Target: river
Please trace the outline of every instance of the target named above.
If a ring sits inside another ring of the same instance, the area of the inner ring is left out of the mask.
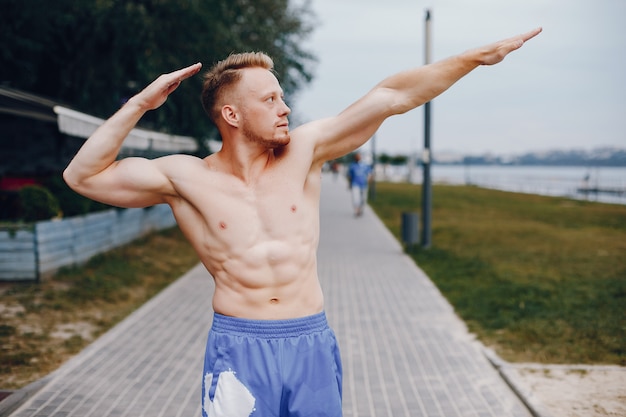
[[[436,164],[431,166],[431,175],[433,183],[457,184],[465,184],[507,191],[554,196],[561,196],[578,199],[617,204],[626,204],[626,167],[538,166],[469,165],[442,165]],[[378,165],[376,171],[376,180],[405,181],[410,178],[411,183],[422,183],[422,167],[418,165],[409,176],[408,166],[384,166]]]

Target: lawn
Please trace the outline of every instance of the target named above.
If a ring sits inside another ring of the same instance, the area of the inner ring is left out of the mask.
[[[485,344],[494,348],[506,360],[517,362],[613,364],[626,365],[626,206],[595,203],[567,199],[497,191],[468,186],[434,185],[433,190],[432,221],[432,246],[428,249],[418,248],[410,253],[416,262],[436,284],[468,326]],[[421,210],[421,187],[412,184],[378,183],[375,201],[369,202],[394,235],[400,239],[401,212]]]

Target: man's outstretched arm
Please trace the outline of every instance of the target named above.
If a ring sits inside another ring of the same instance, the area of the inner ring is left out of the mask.
[[[415,108],[433,99],[445,91],[460,79],[479,66],[484,65],[493,65],[499,63],[510,53],[518,49],[527,41],[541,32],[541,27],[529,32],[482,47],[470,50],[456,56],[422,67],[397,74],[382,81],[377,87],[381,89],[390,89],[394,94],[392,106],[389,110],[391,115],[400,114]]]
[[[317,138],[315,161],[323,161],[337,158],[359,147],[370,138],[386,118],[409,111],[433,99],[445,91],[463,77],[480,65],[491,65],[499,63],[510,53],[518,49],[527,41],[540,33],[541,27],[529,32],[478,48],[457,55],[434,63],[398,73],[383,80],[366,95],[335,117],[312,123],[307,128],[312,136]]]
[[[129,158],[119,161],[115,161],[125,138],[145,113],[161,106],[182,81],[198,73],[201,67],[199,63],[170,73],[162,75],[131,99],[117,112],[97,129],[81,148],[65,170],[63,176],[68,185],[77,192],[93,199],[120,206],[145,206],[163,202],[163,195],[171,191],[169,182],[160,170],[158,163],[141,158]]]

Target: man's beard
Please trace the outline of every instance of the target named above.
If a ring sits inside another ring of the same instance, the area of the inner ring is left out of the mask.
[[[256,133],[247,122],[244,122],[242,129],[243,132],[248,141],[261,145],[269,149],[273,149],[281,147],[287,145],[290,141],[290,135],[287,133],[285,137],[281,138],[265,138]]]

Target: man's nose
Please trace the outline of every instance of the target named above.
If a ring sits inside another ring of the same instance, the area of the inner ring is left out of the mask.
[[[280,102],[282,103],[282,107],[280,110],[280,115],[282,116],[286,116],[290,114],[291,112],[291,110],[285,101],[286,100],[281,100]]]
[[[283,101],[282,104],[283,104],[283,108],[281,110],[281,115],[285,115],[285,116],[290,114],[291,112],[291,110],[289,106]]]

